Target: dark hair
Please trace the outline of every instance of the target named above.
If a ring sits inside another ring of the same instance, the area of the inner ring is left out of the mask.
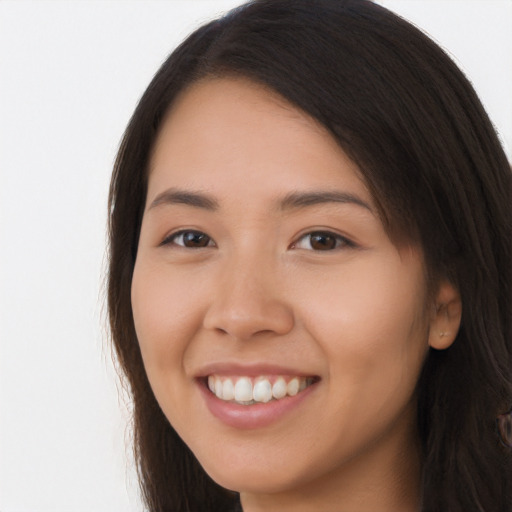
[[[222,489],[207,476],[189,449],[177,435],[156,402],[145,373],[134,326],[130,297],[130,289],[147,189],[148,160],[164,116],[180,92],[201,78],[240,76],[265,85],[324,125],[358,166],[379,207],[385,228],[397,241],[405,235],[420,243],[433,287],[442,277],[457,286],[463,303],[462,325],[454,345],[443,351],[430,350],[418,383],[418,422],[423,451],[422,511],[503,512],[512,510],[512,454],[499,442],[495,425],[496,417],[512,406],[512,251],[512,173],[491,123],[468,80],[443,51],[413,25],[368,0],[256,0],[194,31],[166,60],[143,95],[126,130],[114,168],[109,199],[110,266],[108,279],[108,303],[113,344],[133,396],[134,444],[143,497],[150,511],[221,511],[233,509],[238,500],[238,494]]]

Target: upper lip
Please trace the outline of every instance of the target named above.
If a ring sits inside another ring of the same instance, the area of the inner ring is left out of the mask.
[[[302,377],[311,377],[317,375],[310,371],[305,371],[301,369],[270,363],[244,363],[222,362],[213,362],[202,366],[193,374],[197,378],[203,378],[212,375],[226,375],[254,377],[264,375],[286,375]]]

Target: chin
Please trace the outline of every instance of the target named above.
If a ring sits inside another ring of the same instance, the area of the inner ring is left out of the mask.
[[[262,494],[273,494],[283,492],[293,488],[300,484],[301,478],[296,472],[291,473],[290,471],[275,469],[271,463],[251,467],[247,462],[242,465],[226,464],[220,467],[217,463],[211,466],[203,464],[203,468],[212,479],[219,485],[227,489],[241,493]]]

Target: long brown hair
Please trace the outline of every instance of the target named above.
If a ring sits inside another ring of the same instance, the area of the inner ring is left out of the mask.
[[[209,478],[160,410],[147,380],[134,327],[130,296],[130,289],[146,195],[148,159],[164,115],[179,93],[193,82],[207,76],[240,75],[266,85],[324,125],[359,168],[381,210],[382,219],[391,236],[414,236],[422,245],[430,278],[447,278],[460,290],[463,306],[462,326],[454,344],[445,351],[430,351],[418,382],[418,422],[423,450],[422,511],[427,512],[503,512],[512,510],[512,454],[499,443],[494,419],[512,405],[512,174],[493,127],[468,80],[438,46],[408,22],[367,0],[255,0],[198,29],[177,48],[160,68],[140,101],[125,132],[113,172],[109,202],[110,264],[108,280],[108,303],[113,344],[133,398],[134,446],[144,500],[150,511],[225,511],[237,505],[237,495],[218,486]]]

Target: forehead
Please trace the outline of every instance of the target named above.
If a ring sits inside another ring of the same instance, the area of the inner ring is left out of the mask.
[[[155,145],[150,163],[149,195],[164,187],[182,186],[222,193],[225,188],[239,193],[250,192],[252,196],[264,189],[285,193],[306,188],[338,189],[342,187],[348,191],[364,194],[367,200],[371,200],[355,163],[351,161],[327,130],[322,125],[269,89],[244,79],[217,78],[197,82],[184,91],[176,100],[164,121]]]

